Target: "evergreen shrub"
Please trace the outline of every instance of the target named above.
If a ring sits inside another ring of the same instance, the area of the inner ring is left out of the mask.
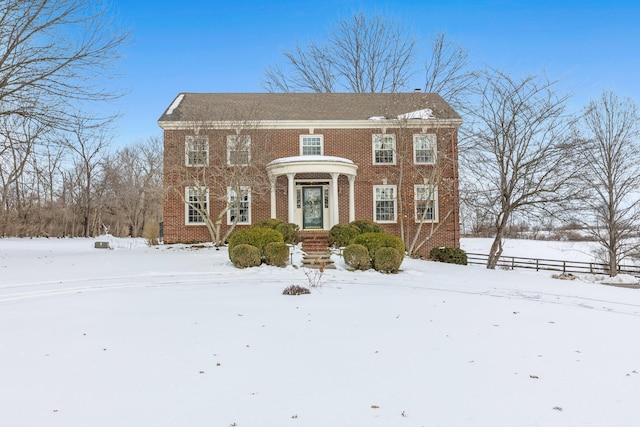
[[[362,233],[359,228],[353,225],[349,224],[335,224],[331,229],[329,233],[329,245],[337,248],[344,247],[348,246],[356,236]]]
[[[285,243],[282,234],[278,231],[267,228],[255,227],[238,231],[231,235],[229,239],[229,252],[230,256],[234,247],[240,244],[247,244],[257,247],[262,257],[264,254],[264,247],[267,243],[276,242]]]
[[[373,258],[377,250],[382,247],[391,247],[399,251],[403,256],[405,252],[405,247],[404,243],[400,237],[384,233],[369,232],[361,234],[354,239],[351,243],[364,245],[368,249],[370,257]]]
[[[290,252],[289,248],[286,244],[279,242],[273,242],[267,243],[264,247],[264,260],[267,265],[282,267],[286,266],[289,259]]]
[[[397,273],[404,258],[402,253],[396,249],[392,247],[381,247],[375,252],[374,257],[373,265],[375,270],[384,273]]]
[[[436,261],[456,264],[463,265],[467,265],[467,255],[465,251],[461,249],[457,248],[445,247],[433,247],[430,252],[430,259]]]
[[[354,226],[358,228],[361,233],[384,233],[385,231],[383,227],[379,224],[371,220],[365,219],[361,219],[359,220],[355,220],[350,223],[349,224]]]
[[[253,228],[263,228],[272,229],[277,231],[281,233],[286,244],[294,244],[298,242],[298,235],[299,227],[297,224],[289,223],[279,219],[271,218],[254,224]]]
[[[343,251],[343,258],[346,264],[350,267],[357,270],[367,270],[370,265],[370,258],[368,249],[364,245],[358,244],[350,244],[345,247]]]
[[[248,244],[237,244],[229,251],[229,255],[231,260],[234,265],[239,268],[243,268],[259,266],[261,263],[261,257],[260,250],[256,247],[252,245]]]

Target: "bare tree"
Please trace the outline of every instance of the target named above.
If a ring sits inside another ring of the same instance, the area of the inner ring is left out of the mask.
[[[249,222],[247,216],[252,197],[264,194],[271,188],[265,166],[271,158],[269,152],[269,131],[261,126],[259,122],[241,118],[254,116],[250,111],[208,111],[200,107],[185,111],[185,116],[192,126],[185,136],[185,145],[167,156],[179,156],[176,160],[165,163],[174,165],[166,174],[165,188],[180,199],[187,207],[187,222],[205,224],[210,235],[212,243],[218,246],[224,245],[238,223]],[[238,117],[238,119],[214,119],[222,117]]]
[[[25,171],[30,169],[33,154],[38,143],[46,131],[46,127],[28,117],[16,116],[0,116],[0,234],[4,235],[9,231],[7,227],[10,219],[10,199],[12,199],[13,212],[21,216],[24,205],[23,192],[21,188],[26,183],[20,181]]]
[[[469,69],[469,54],[467,50],[462,47],[455,44],[446,38],[446,33],[442,32],[435,35],[431,41],[431,50],[430,55],[427,61],[425,73],[425,92],[438,93],[451,105],[456,109],[461,109],[462,106],[473,85],[474,81],[477,77],[477,72]]]
[[[106,78],[108,70],[119,56],[119,51],[129,37],[129,33],[122,30],[122,26],[112,21],[106,3],[95,0],[6,0],[0,7],[0,103],[0,115],[19,115],[58,128],[66,126],[74,118],[69,116],[69,108],[71,104],[113,99],[118,93],[107,88],[98,77]]]
[[[344,90],[357,93],[396,92],[406,87],[413,72],[416,40],[404,24],[391,18],[377,15],[370,17],[362,13],[358,13],[349,18],[342,18],[330,32],[325,42],[311,42],[305,46],[298,43],[293,49],[283,51],[285,66],[273,66],[266,69],[263,85],[267,90],[275,92],[334,92]]]
[[[110,143],[110,139],[108,126],[109,122],[78,116],[76,116],[71,130],[59,134],[59,144],[72,152],[73,167],[76,172],[74,181],[80,186],[78,204],[79,211],[82,219],[82,236],[89,237],[99,232],[100,224],[98,220],[99,214],[98,206],[97,187],[100,181],[99,176],[103,171],[103,163],[105,155]]]
[[[406,188],[406,184],[413,184],[414,190],[408,194],[400,190],[396,195],[400,233],[409,254],[418,254],[421,249],[455,213],[456,205],[450,201],[457,192],[457,151],[451,141],[453,137],[450,129],[416,127],[415,119],[403,116],[390,120],[392,130],[396,135],[395,153],[396,165],[392,174],[386,173],[385,178],[389,178],[401,188]],[[439,203],[440,199],[446,203]]]
[[[575,128],[575,144],[584,148],[581,165],[581,182],[588,195],[585,199],[584,205],[587,209],[583,211],[586,227],[604,251],[610,274],[616,276],[619,263],[626,257],[638,249],[638,242],[634,239],[640,219],[640,196],[638,192],[640,185],[640,129],[637,105],[630,98],[620,99],[614,92],[603,92],[599,99],[591,101],[585,108]]]
[[[125,234],[134,237],[141,236],[146,223],[150,221],[158,221],[161,213],[163,192],[162,183],[162,173],[163,153],[161,140],[156,137],[151,137],[145,141],[129,145],[118,150],[105,164],[105,182],[109,189],[110,197],[109,210],[112,215],[111,228],[118,234]]]
[[[464,173],[468,180],[466,188],[476,193],[480,208],[486,211],[493,219],[495,237],[489,253],[487,268],[495,268],[502,253],[504,232],[514,214],[529,215],[539,212],[549,215],[548,208],[558,203],[572,199],[575,186],[570,185],[575,176],[572,146],[568,140],[569,118],[565,116],[565,104],[567,96],[560,95],[555,87],[556,82],[543,78],[532,76],[517,80],[498,70],[486,70],[482,74],[477,94],[477,102],[469,104],[466,109],[468,124],[464,130],[463,147],[461,154]]]

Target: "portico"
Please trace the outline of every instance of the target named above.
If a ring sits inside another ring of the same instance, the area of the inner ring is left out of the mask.
[[[349,223],[355,219],[355,208],[354,185],[358,167],[351,160],[339,157],[329,156],[295,156],[276,159],[269,163],[266,168],[269,176],[271,188],[271,217],[276,218],[276,181],[278,177],[283,175],[287,177],[287,186],[288,222],[298,224],[302,230],[327,230],[339,222],[338,179],[340,175],[346,175],[349,186]],[[327,178],[307,179],[296,179],[301,174],[312,174]]]

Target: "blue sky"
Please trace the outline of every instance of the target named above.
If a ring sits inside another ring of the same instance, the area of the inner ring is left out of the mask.
[[[162,134],[156,121],[179,92],[262,92],[261,82],[265,68],[281,60],[280,50],[293,46],[295,42],[322,38],[338,18],[359,11],[391,15],[405,21],[419,37],[420,51],[427,54],[429,37],[444,30],[450,39],[468,50],[475,66],[487,65],[505,70],[516,76],[544,72],[552,79],[561,79],[560,89],[574,94],[569,106],[575,111],[604,90],[614,90],[621,96],[629,96],[640,104],[640,84],[638,80],[640,61],[640,5],[635,1],[517,1],[429,0],[366,1],[335,0],[308,1],[304,0],[257,1],[176,0],[112,0],[118,16],[133,32],[133,41],[125,50],[119,68],[124,75],[116,83],[127,93],[117,104],[122,116],[118,121],[116,143],[121,146]],[[416,74],[415,88],[421,86],[421,74]],[[419,69],[423,68],[425,60],[419,57]]]

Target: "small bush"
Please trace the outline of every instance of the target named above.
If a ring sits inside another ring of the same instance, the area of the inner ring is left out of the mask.
[[[260,251],[257,247],[247,244],[239,244],[234,246],[232,250],[230,250],[230,258],[232,262],[235,266],[239,268],[243,268],[259,266],[261,263],[261,258]]]
[[[279,242],[272,242],[264,245],[264,260],[267,265],[282,267],[286,266],[288,261],[290,252],[289,248],[286,244]]]
[[[370,257],[373,258],[377,250],[382,247],[391,247],[399,251],[403,256],[405,252],[405,245],[400,237],[384,233],[375,233],[371,232],[369,233],[365,233],[358,236],[354,239],[352,243],[364,245],[368,249]]]
[[[297,243],[298,239],[298,235],[299,227],[297,224],[289,223],[279,219],[271,218],[254,224],[253,228],[263,228],[275,230],[281,233],[286,244],[293,244]]]
[[[230,256],[234,247],[240,244],[248,244],[254,246],[258,249],[261,256],[264,256],[264,246],[268,243],[275,242],[279,242],[283,243],[284,241],[282,234],[275,230],[266,228],[256,227],[235,232],[229,239],[229,252]]]
[[[358,220],[354,220],[349,224],[357,227],[360,231],[360,233],[384,233],[385,231],[383,227],[379,224],[371,220],[363,219]]]
[[[396,273],[399,269],[404,257],[402,253],[396,249],[392,247],[381,247],[375,252],[373,265],[376,270],[383,273]]]
[[[465,251],[461,249],[457,248],[445,247],[433,247],[430,252],[430,259],[436,261],[456,264],[463,265],[467,265],[467,256]]]
[[[364,245],[358,244],[350,244],[344,248],[343,253],[343,257],[346,264],[350,267],[357,270],[367,270],[370,265],[370,258],[368,249]]]
[[[283,294],[284,295],[295,295],[310,294],[310,290],[307,288],[297,285],[292,285],[284,289]]]
[[[354,225],[348,224],[335,224],[331,229],[329,233],[329,245],[337,248],[344,247],[348,246],[352,241],[356,237],[361,233],[360,229]]]
[[[147,240],[149,245],[155,245],[159,244],[159,224],[154,221],[145,222],[142,232],[142,237]]]

